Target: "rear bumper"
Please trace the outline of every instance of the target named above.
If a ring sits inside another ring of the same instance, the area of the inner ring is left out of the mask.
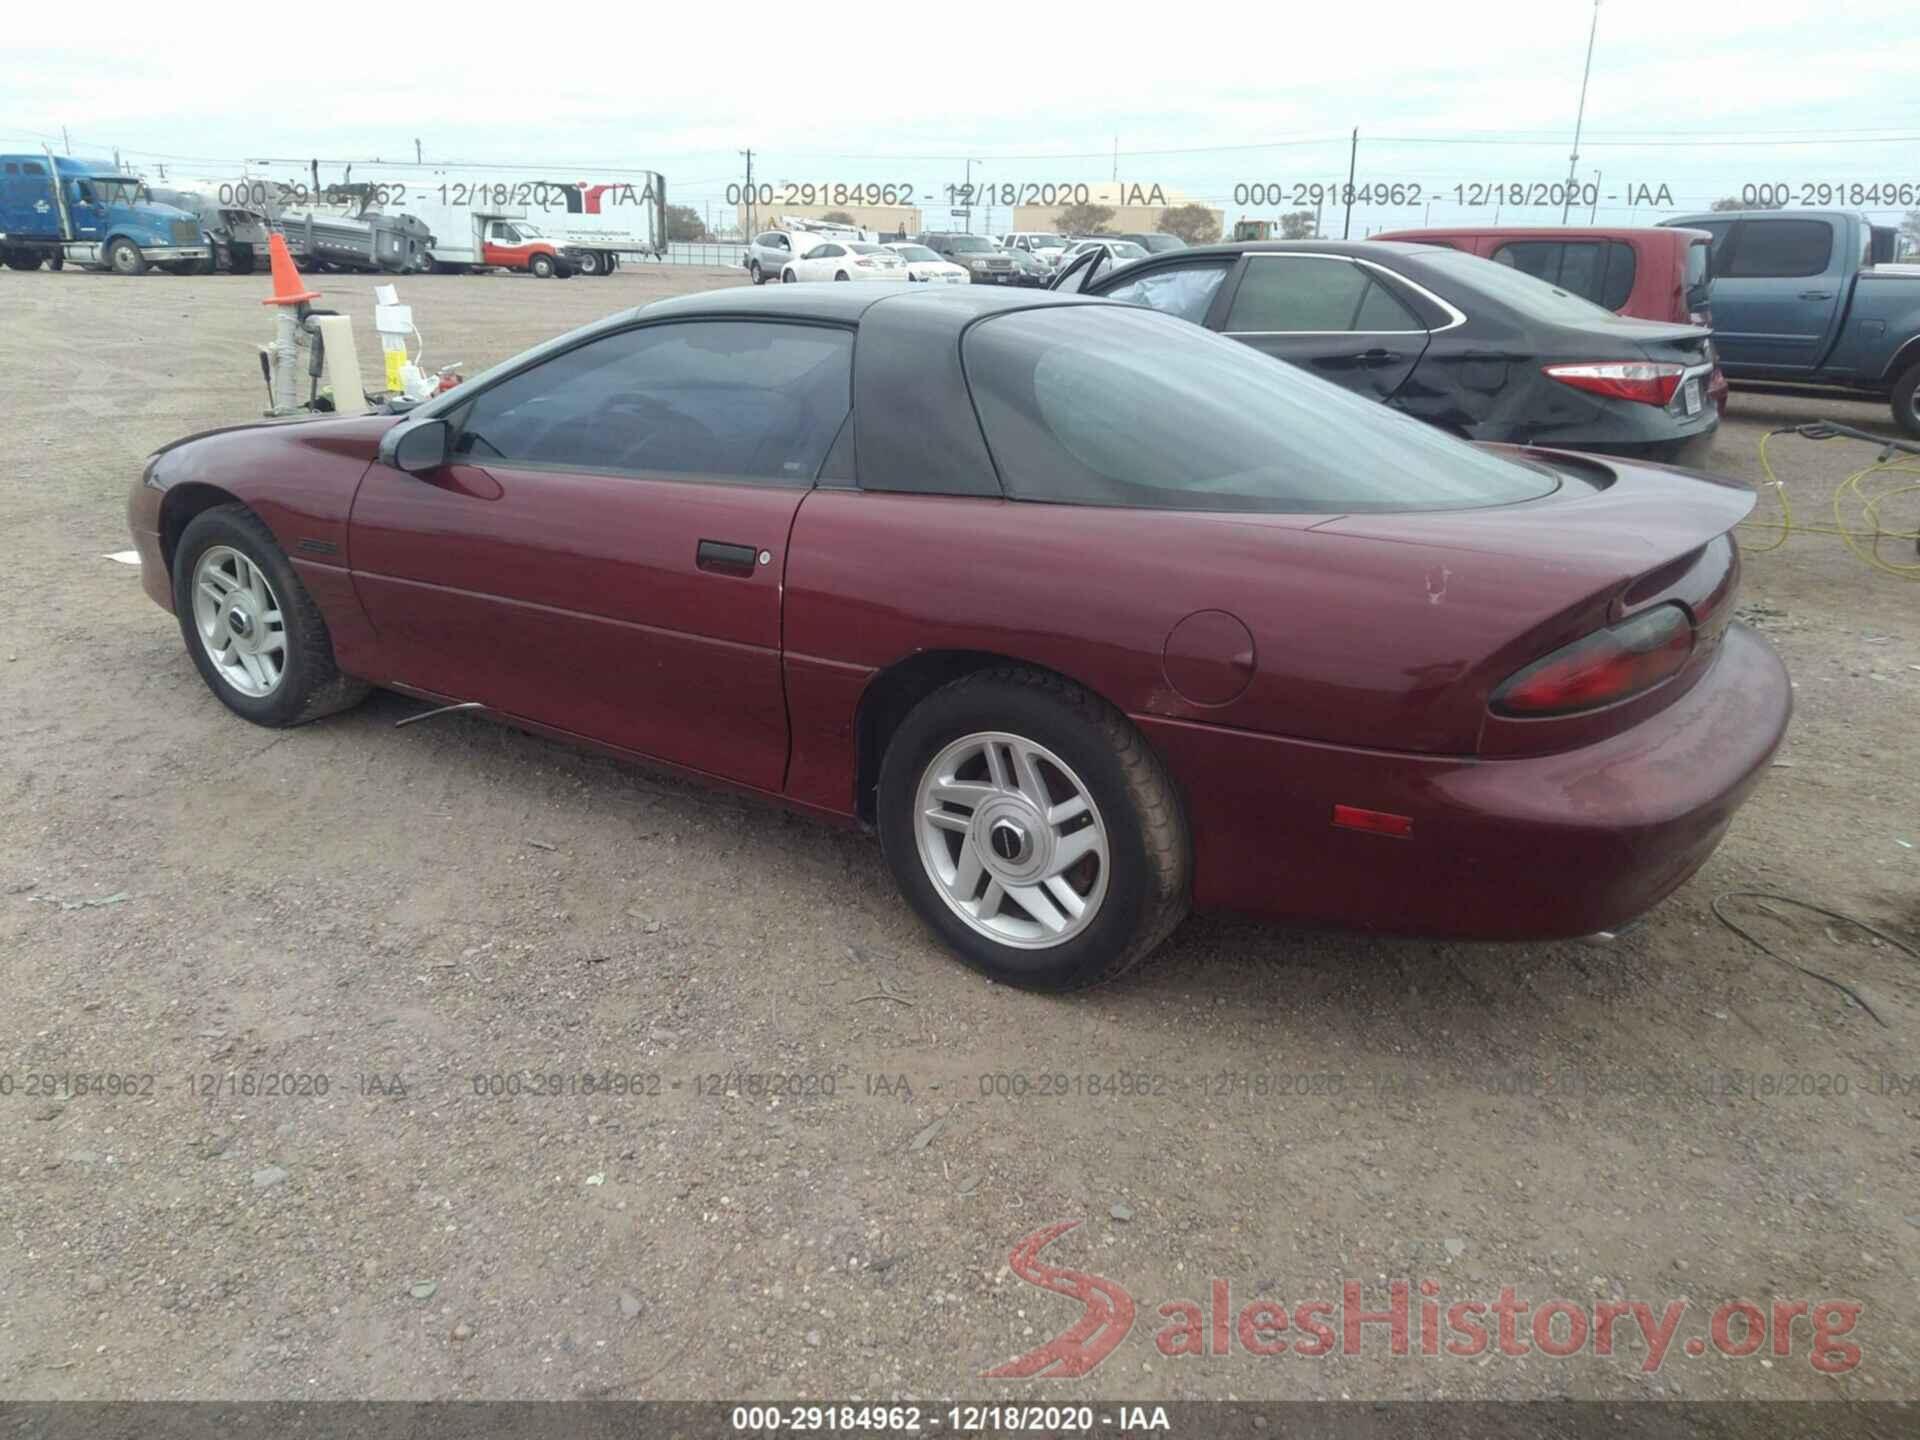
[[[1622,733],[1570,751],[1538,757],[1483,760],[1369,752],[1143,716],[1133,717],[1160,751],[1185,793],[1194,840],[1195,903],[1309,925],[1475,940],[1554,940],[1618,930],[1664,898],[1706,862],[1783,738],[1793,703],[1785,669],[1765,641],[1744,626],[1728,628],[1711,668],[1683,697]],[[1404,839],[1332,827],[1336,803],[1412,816],[1412,834]]]

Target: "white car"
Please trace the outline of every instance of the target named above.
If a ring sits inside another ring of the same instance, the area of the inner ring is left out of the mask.
[[[908,264],[884,246],[867,242],[826,239],[806,249],[783,267],[782,282],[811,281],[882,281],[905,282],[910,279]]]
[[[883,247],[899,256],[905,262],[909,280],[917,282],[963,284],[970,283],[971,277],[964,268],[943,259],[928,247],[912,242],[892,242]]]
[[[1057,267],[1064,251],[1070,242],[1062,235],[1051,232],[1014,232],[1001,237],[1000,244],[1008,250],[1024,250],[1051,268]]]
[[[1134,242],[1114,237],[1090,237],[1071,242],[1062,254],[1056,268],[1063,269],[1086,250],[1103,247],[1108,251],[1111,264],[1116,267],[1147,256],[1145,248]]]

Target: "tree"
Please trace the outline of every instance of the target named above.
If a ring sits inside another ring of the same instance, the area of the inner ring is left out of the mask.
[[[849,212],[837,209],[829,211],[821,217],[822,223],[834,224],[857,228],[857,222]]]
[[[1221,228],[1215,212],[1197,202],[1163,210],[1159,218],[1158,225],[1161,232],[1174,235],[1191,245],[1211,244],[1220,238]]]
[[[1736,197],[1729,196],[1720,198],[1711,203],[1710,209],[1715,212],[1757,209],[1784,209],[1784,202],[1764,203],[1752,203]]]
[[[1114,208],[1091,203],[1076,203],[1061,210],[1055,217],[1055,227],[1067,235],[1086,235],[1107,233],[1106,226],[1116,213]]]
[[[688,206],[669,205],[667,209],[667,239],[671,242],[688,242],[701,241],[708,238],[706,227],[698,211]]]
[[[1284,214],[1280,218],[1281,237],[1288,240],[1317,238],[1317,219],[1314,211],[1302,209]]]

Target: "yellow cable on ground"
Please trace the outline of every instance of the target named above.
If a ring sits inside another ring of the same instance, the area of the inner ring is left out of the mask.
[[[1877,491],[1866,489],[1868,478],[1887,474],[1920,475],[1920,457],[1880,461],[1848,476],[1833,493],[1833,526],[1796,523],[1785,487],[1775,475],[1768,456],[1768,445],[1776,432],[1770,432],[1760,440],[1759,454],[1763,471],[1780,504],[1780,518],[1744,520],[1741,525],[1778,531],[1777,536],[1763,544],[1742,546],[1749,555],[1779,549],[1796,530],[1811,534],[1838,535],[1854,554],[1875,568],[1901,579],[1920,580],[1920,555],[1912,561],[1893,561],[1881,553],[1882,542],[1900,541],[1912,546],[1920,537],[1920,530],[1895,530],[1884,527],[1880,507],[1896,497],[1920,492],[1920,480]],[[1850,498],[1859,505],[1865,529],[1848,527],[1844,506]]]

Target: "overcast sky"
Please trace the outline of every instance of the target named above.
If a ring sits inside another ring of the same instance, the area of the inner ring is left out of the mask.
[[[541,165],[581,174],[596,166],[658,169],[674,201],[719,211],[751,145],[763,181],[904,182],[941,198],[974,157],[976,181],[1091,182],[1119,178],[1184,191],[1239,215],[1272,216],[1288,206],[1236,201],[1236,185],[1345,179],[1348,130],[1360,126],[1359,180],[1418,183],[1437,223],[1473,217],[1455,205],[1453,186],[1476,181],[1558,181],[1565,177],[1592,6],[1584,0],[1181,7],[991,0],[983,6],[870,0],[814,5],[548,7],[418,6],[330,10],[269,5],[178,13],[108,2],[77,11],[22,5],[8,20],[8,82],[0,88],[0,149],[27,150],[68,130],[75,155],[124,156],[137,169],[222,175],[261,157],[411,160],[417,137],[428,160]],[[1920,44],[1898,7],[1680,0],[1606,0],[1601,9],[1579,174],[1603,173],[1600,219],[1659,218],[1626,208],[1629,184],[1669,187],[1672,209],[1695,209],[1750,182],[1920,182]],[[1421,222],[1425,205],[1359,211],[1355,231]],[[1504,221],[1549,223],[1559,212],[1505,210]]]

